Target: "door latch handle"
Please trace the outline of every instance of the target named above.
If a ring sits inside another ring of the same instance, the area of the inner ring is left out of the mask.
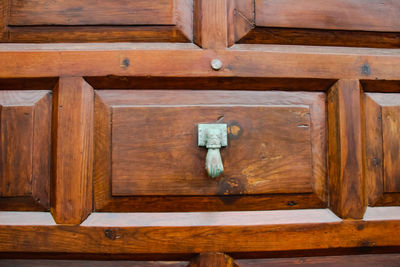
[[[198,146],[205,146],[208,150],[205,163],[205,168],[209,176],[213,178],[217,177],[223,173],[224,169],[220,152],[220,147],[227,147],[227,124],[198,124]]]

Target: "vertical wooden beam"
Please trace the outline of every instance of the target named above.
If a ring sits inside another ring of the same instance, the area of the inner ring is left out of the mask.
[[[190,262],[190,267],[237,267],[237,266],[234,261],[231,257],[223,253],[202,253]]]
[[[362,144],[361,121],[361,92],[360,85],[358,80],[340,80],[333,85],[328,94],[329,161],[330,209],[342,218],[362,219],[366,208],[366,200],[362,161]]]
[[[53,175],[51,209],[52,215],[57,223],[68,224],[79,224],[89,215],[92,209],[92,172],[93,164],[92,160],[93,148],[93,109],[94,95],[93,88],[80,77],[67,77],[60,79],[54,91],[53,112]]]
[[[7,29],[9,14],[9,0],[0,0],[0,40],[3,40],[7,38]]]
[[[228,29],[227,22],[228,11],[227,2],[228,0],[195,0],[194,5],[194,39],[195,43],[203,48],[210,49],[216,49],[223,48],[227,47],[228,43],[227,34]]]

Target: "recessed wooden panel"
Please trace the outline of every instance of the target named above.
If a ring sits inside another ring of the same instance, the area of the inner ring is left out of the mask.
[[[299,0],[232,0],[229,12],[229,42],[232,46],[235,42],[245,43],[286,44],[309,45],[373,47],[400,47],[400,22],[398,18],[400,13],[400,5],[399,1],[387,0],[382,1],[376,0]]]
[[[0,123],[1,147],[0,160],[1,164],[0,173],[0,198],[0,209],[37,209],[33,206],[44,206],[41,208],[48,208],[49,201],[50,143],[50,110],[51,100],[49,91],[0,91],[0,105],[1,118]],[[12,202],[19,203],[16,207]]]
[[[2,42],[85,42],[126,41],[191,42],[192,35],[193,0],[166,0],[152,1],[140,0],[136,1],[122,0],[111,1],[99,0],[79,1],[75,0],[69,1],[58,0],[54,1],[48,0],[27,1],[23,0],[11,0],[0,3],[0,9],[8,10],[1,16],[0,29],[3,34]]]
[[[34,1],[24,0],[11,0],[9,20],[9,25],[17,25],[21,26],[32,25],[113,25],[168,24],[172,25],[175,23],[174,16],[175,7],[173,0],[159,0],[155,1],[139,0],[132,1],[128,0],[116,0],[112,1],[100,0],[84,0],[86,1],[72,0],[67,1],[61,0],[38,0]]]
[[[321,93],[308,93],[237,91],[142,91],[99,90],[95,97],[95,201],[98,208],[108,205],[114,206],[114,201],[122,201],[122,208],[141,196],[145,199],[129,206],[128,210],[143,209],[143,205],[154,205],[157,201],[157,195],[166,200],[172,197],[196,197],[186,201],[205,202],[197,198],[207,195],[210,210],[225,208],[238,201],[214,197],[277,194],[275,198],[289,206],[297,206],[297,202],[284,198],[285,194],[301,194],[315,196],[323,202],[325,198],[326,169],[325,162],[325,95]],[[197,146],[197,123],[215,123],[216,121],[228,124],[228,147],[220,149],[225,170],[223,175],[215,179],[209,178],[204,167],[207,149]],[[254,199],[255,206],[262,205],[261,201]],[[164,210],[163,205],[157,205],[159,210]],[[186,210],[188,206],[184,205],[180,207]],[[244,208],[236,203],[238,209]]]
[[[396,205],[400,204],[400,177],[399,172],[400,158],[399,154],[400,142],[400,96],[397,94],[389,93],[385,94],[381,93],[367,93],[365,96],[365,122],[366,132],[365,136],[366,140],[366,172],[368,185],[369,201],[371,205]]]
[[[311,182],[312,173],[309,108],[292,105],[285,107],[278,107],[257,105],[247,107],[236,105],[214,107],[204,104],[199,106],[145,107],[126,106],[122,107],[112,107],[112,195],[212,195],[235,194],[296,193],[308,193],[312,191]],[[197,146],[197,123],[213,123],[222,117],[221,122],[228,123],[229,141],[228,147],[220,149],[225,169],[223,176],[216,179],[209,178],[204,167],[206,149]]]

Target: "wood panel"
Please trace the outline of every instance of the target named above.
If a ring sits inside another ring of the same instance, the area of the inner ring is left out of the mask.
[[[193,0],[164,0],[153,2],[141,0],[132,2],[127,0],[109,1],[97,1],[93,0],[82,2],[74,0],[66,2],[59,0],[55,1],[43,0],[34,1],[16,0],[2,1],[3,11],[1,27],[3,34],[1,42],[116,42],[137,41],[142,42],[147,41],[154,42],[190,42],[193,38]]]
[[[330,204],[331,209],[339,216],[343,218],[348,218],[361,219],[366,208],[364,176],[363,177],[362,153],[361,114],[361,92],[358,80],[339,80],[331,89],[328,94],[328,116],[329,138],[329,182]]]
[[[334,29],[396,32],[400,30],[400,21],[397,19],[400,12],[400,3],[395,0],[368,0],[366,1],[354,0],[261,0],[255,0],[256,24],[260,26],[299,28]]]
[[[231,257],[223,253],[203,253],[201,254],[191,261],[189,267],[237,267],[237,266],[234,261]]]
[[[133,2],[128,0],[108,1],[103,1],[89,0],[85,1],[71,0],[67,2],[60,0],[51,1],[47,0],[28,1],[24,0],[11,0],[10,9],[9,25],[21,26],[32,25],[114,25],[167,24],[171,25],[175,23],[174,14],[175,8],[173,0],[159,0],[152,3],[145,0],[137,0]]]
[[[317,224],[311,223],[282,225],[236,226],[220,226],[140,227],[89,227],[60,225],[56,226],[0,226],[0,252],[25,252],[82,253],[133,254],[153,254],[153,258],[161,254],[167,255],[173,253],[189,254],[216,251],[243,253],[256,252],[273,252],[295,250],[309,251],[321,249],[352,249],[357,250],[400,246],[400,242],[397,235],[392,234],[400,230],[400,221],[374,221],[346,220],[342,222]]]
[[[0,91],[0,133],[1,147],[0,160],[1,164],[0,189],[0,209],[7,210],[14,208],[18,210],[31,209],[47,209],[49,205],[50,161],[49,153],[50,151],[50,127],[51,97],[48,91],[38,90],[40,91]]]
[[[285,107],[270,107],[261,105],[252,107],[231,106],[225,108],[222,101],[220,107],[214,107],[205,105],[199,106],[183,107],[178,104],[173,107],[138,107],[133,103],[125,107],[111,106],[112,140],[112,192],[113,196],[134,195],[210,195],[288,193],[312,193],[311,181],[312,171],[309,108],[292,105]],[[221,177],[214,179],[209,178],[204,167],[207,149],[197,147],[197,123],[213,123],[219,120],[228,124],[228,146],[220,150],[224,165],[224,172]],[[121,99],[128,98],[127,93],[120,92]],[[206,92],[211,97],[219,97],[211,92]]]
[[[274,267],[297,266],[320,266],[322,265],[328,267],[340,267],[344,266],[361,267],[367,266],[370,267],[378,266],[393,267],[398,266],[400,261],[400,254],[378,254],[376,255],[353,255],[335,256],[313,257],[305,257],[269,259],[243,259],[235,260],[235,263],[240,267],[248,267],[269,266]]]
[[[265,45],[236,45],[229,49],[215,51],[208,49],[201,50],[190,44],[169,44],[167,47],[161,44],[73,44],[65,45],[57,44],[15,45],[3,44],[0,49],[0,78],[38,77],[77,76],[112,76],[170,77],[252,77],[337,79],[339,77],[346,79],[381,80],[398,80],[400,75],[400,69],[392,67],[400,63],[399,50],[395,49],[388,50],[367,48],[320,47],[287,46]],[[216,56],[220,59],[225,67],[218,71],[211,70],[210,63]],[[25,67],[21,67],[17,62],[25,62]],[[174,64],[166,64],[173,58]]]
[[[184,200],[175,199],[176,203],[172,203],[175,195],[232,195],[278,193],[313,193],[324,202],[326,190],[325,144],[324,94],[318,93],[263,92],[191,91],[142,91],[99,90],[96,95],[95,130],[96,138],[95,155],[95,188],[96,210],[101,209],[106,205],[106,209],[147,210],[145,205],[149,205],[158,210],[170,210],[174,207],[180,209],[213,210],[223,207],[244,209],[240,202],[249,203],[253,201],[240,198],[211,198],[206,201],[198,197],[186,199],[190,203],[196,199],[196,209],[194,205],[182,205]],[[225,121],[231,126],[230,146],[221,150],[226,169],[225,176],[215,179],[208,178],[204,168],[206,150],[198,147],[196,142],[197,132],[196,124],[200,122],[214,122],[218,120]],[[299,204],[294,198],[303,198],[303,205],[306,197],[281,195],[276,195],[285,208]],[[129,198],[110,198],[111,194],[115,196],[133,196]],[[139,195],[149,195],[149,198],[140,200]],[[158,199],[153,195],[168,195]],[[253,204],[262,202],[262,198],[258,202],[255,198]],[[297,171],[293,172],[293,166],[297,166]],[[286,114],[284,121],[281,114]],[[257,205],[247,207],[254,209]],[[259,120],[261,113],[264,119]]]
[[[187,267],[189,264],[189,262],[181,261],[119,261],[109,261],[101,260],[103,261],[87,260],[59,260],[37,259],[0,259],[0,266],[30,267],[42,266],[45,267],[89,267],[93,266],[100,267]]]
[[[84,220],[90,213],[92,209],[92,176],[93,164],[92,160],[93,146],[93,89],[80,77],[61,77],[54,90],[53,115],[53,159],[52,196],[51,211],[56,222],[67,224],[78,224]]]
[[[400,202],[400,189],[398,171],[397,167],[399,159],[397,155],[399,151],[399,144],[398,140],[399,130],[399,122],[397,117],[399,112],[400,99],[397,94],[390,93],[386,94],[378,93],[367,93],[365,96],[365,127],[366,131],[365,135],[366,141],[366,170],[368,185],[369,201],[371,205],[398,205]]]
[[[324,1],[320,0],[302,1],[286,0],[282,1],[276,0],[261,0],[253,1],[231,0],[231,7],[228,12],[229,20],[229,44],[240,43],[265,44],[287,44],[333,46],[382,47],[386,48],[395,47],[400,47],[400,24],[397,18],[400,11],[400,5],[394,0],[379,1],[375,0],[364,1],[358,0]]]
[[[228,5],[227,0],[216,0],[212,1],[206,0],[195,0],[194,11],[194,42],[203,48],[210,49],[223,48],[227,46],[227,13]]]

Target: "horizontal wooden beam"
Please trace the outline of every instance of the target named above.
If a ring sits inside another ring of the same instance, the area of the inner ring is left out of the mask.
[[[167,49],[159,44],[120,44],[115,46],[108,44],[84,44],[20,45],[2,44],[0,48],[0,78],[38,77],[79,76],[150,76],[173,77],[255,77],[316,78],[331,79],[400,80],[400,49],[347,48],[259,45],[236,45],[229,49],[213,50],[202,50],[192,44],[169,44]],[[223,65],[219,71],[212,70],[210,63],[213,59],[220,59]]]
[[[56,225],[40,226],[0,225],[0,252],[32,252],[77,253],[137,254],[146,253],[165,254],[178,253],[189,254],[216,251],[241,253],[254,252],[267,252],[297,250],[369,248],[374,247],[400,247],[400,238],[395,233],[400,231],[400,220],[376,221],[346,220],[341,222],[319,223],[306,223],[296,224],[213,226],[208,225],[200,226],[131,226],[133,227]]]

